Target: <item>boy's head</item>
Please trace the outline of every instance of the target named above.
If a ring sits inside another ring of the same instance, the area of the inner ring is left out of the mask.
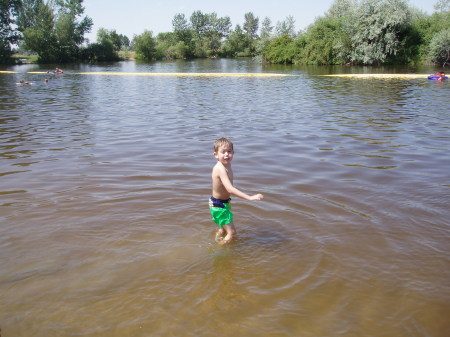
[[[228,166],[231,162],[232,160],[234,155],[233,144],[229,139],[225,138],[220,138],[215,141],[214,146],[214,157],[225,166]]]
[[[232,150],[234,150],[233,145],[233,143],[228,139],[223,137],[218,139],[214,142],[214,152],[217,153],[220,147],[225,146],[231,149]]]

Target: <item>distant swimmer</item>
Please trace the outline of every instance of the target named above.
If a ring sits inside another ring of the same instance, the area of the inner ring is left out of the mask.
[[[47,71],[48,74],[52,74],[56,75],[57,74],[63,74],[64,72],[63,70],[59,68],[56,68],[52,71]]]
[[[428,76],[428,79],[433,80],[443,81],[449,78],[445,75],[445,73],[443,72],[438,72],[433,75]]]
[[[17,84],[24,85],[32,85],[32,82],[29,82],[24,80],[20,80]]]

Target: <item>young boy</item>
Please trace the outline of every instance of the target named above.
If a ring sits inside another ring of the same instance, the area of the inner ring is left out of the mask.
[[[248,195],[233,186],[233,172],[231,166],[231,162],[234,155],[233,144],[228,138],[218,138],[214,144],[214,156],[218,161],[212,171],[212,195],[209,201],[209,205],[213,221],[220,227],[216,234],[216,241],[222,244],[231,242],[236,235],[236,231],[233,221],[233,215],[231,212],[230,193],[245,200],[263,200],[263,194]]]

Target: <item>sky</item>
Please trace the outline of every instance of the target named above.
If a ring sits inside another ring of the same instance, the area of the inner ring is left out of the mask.
[[[161,32],[172,32],[172,20],[177,13],[185,14],[187,21],[193,12],[199,10],[203,13],[209,13],[216,12],[219,17],[229,16],[232,24],[232,30],[238,24],[243,25],[245,13],[251,12],[262,21],[266,17],[270,17],[273,27],[277,22],[285,20],[287,16],[292,15],[295,20],[295,30],[304,29],[314,21],[316,17],[321,16],[330,8],[335,0],[227,0],[223,1],[211,0],[128,0],[122,1],[100,0],[84,0],[85,14],[92,18],[94,24],[91,32],[85,36],[93,43],[96,39],[96,33],[99,28],[104,28],[108,30],[115,30],[119,34],[125,35],[131,40],[134,35],[140,35],[146,30],[152,31],[154,36]],[[434,13],[434,5],[439,0],[409,0],[409,4],[429,14]]]

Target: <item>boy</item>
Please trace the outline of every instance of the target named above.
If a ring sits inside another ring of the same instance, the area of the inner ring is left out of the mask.
[[[248,195],[242,192],[233,186],[233,172],[231,167],[231,163],[234,153],[233,144],[228,138],[218,138],[214,144],[214,156],[218,161],[212,171],[212,195],[209,202],[212,220],[220,227],[216,234],[216,241],[222,244],[230,243],[236,235],[236,231],[233,222],[233,215],[231,212],[230,193],[245,200],[263,200],[263,194]]]

